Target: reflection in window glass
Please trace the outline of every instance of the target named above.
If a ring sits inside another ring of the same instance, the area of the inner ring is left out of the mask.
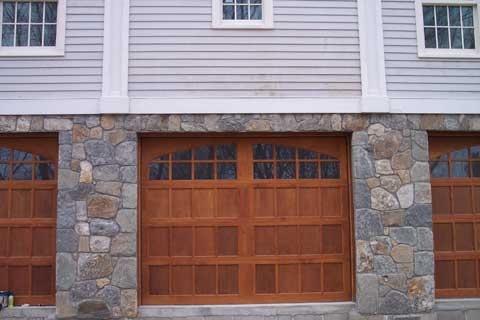
[[[151,163],[149,166],[149,179],[152,180],[168,180],[169,178],[169,167],[168,163]]]
[[[232,144],[226,144],[222,145],[218,145],[216,149],[216,152],[217,160],[236,160],[237,155],[236,154],[236,145]]]
[[[480,161],[473,161],[472,164],[472,176],[474,177],[478,177],[476,178],[480,177]]]
[[[475,30],[473,18],[473,6],[469,5],[460,6],[456,5],[425,5],[423,8],[423,16],[425,43],[425,48],[452,49],[475,49]]]
[[[191,180],[192,178],[192,168],[190,163],[173,163],[172,166],[172,179],[175,180]]]
[[[236,168],[236,164],[234,163],[220,163],[218,164],[217,165],[217,179],[224,180],[233,180],[237,178]]]
[[[430,168],[431,176],[435,178],[448,177],[448,162],[432,161],[430,164]]]
[[[214,179],[214,167],[212,163],[196,163],[195,166],[195,179],[202,180],[209,180]]]
[[[469,177],[469,167],[468,162],[464,162],[454,161],[456,162],[452,162],[451,171],[452,178],[453,177]]]
[[[30,153],[22,151],[16,150],[14,150],[13,155],[13,160],[16,161],[32,161],[33,159],[33,155]]]
[[[35,169],[35,174],[36,180],[54,180],[55,176],[54,169],[53,165],[49,163],[37,163]]]
[[[293,148],[279,145],[277,146],[276,147],[276,158],[280,160],[291,160],[295,159],[296,155],[296,150],[297,149]]]
[[[0,163],[0,180],[4,181],[5,180],[9,180],[9,165],[4,163]]]
[[[253,149],[254,159],[256,160],[273,159],[273,145],[269,144],[255,144],[254,146],[253,144]]]
[[[473,146],[471,149],[471,157],[475,159],[480,159],[480,146]]]
[[[299,159],[317,159],[318,157],[318,156],[317,152],[309,150],[303,149],[299,149],[298,151],[299,155]]]
[[[321,177],[325,179],[339,179],[340,177],[339,163],[337,162],[322,162],[321,165]]]
[[[6,148],[0,148],[0,161],[8,161],[10,158],[10,149]]]
[[[191,160],[192,158],[192,154],[191,150],[186,150],[188,151],[180,151],[173,154],[173,160]]]
[[[278,162],[277,165],[277,179],[295,179],[296,177],[296,166],[295,162]]]
[[[254,178],[257,179],[273,179],[274,175],[273,170],[273,163],[267,162],[269,163],[265,163],[263,162],[261,163],[254,163]]]
[[[47,47],[56,45],[57,23],[57,16],[58,6],[56,1],[0,1],[1,8],[3,12],[1,23],[2,37],[1,42],[1,46],[8,47]]]
[[[223,20],[262,20],[262,0],[223,0]]]
[[[31,164],[19,163],[21,164],[16,164],[13,166],[12,175],[13,180],[32,180],[32,176],[33,172]]]
[[[318,163],[314,162],[300,162],[300,170],[299,168],[300,179],[318,179],[319,176]]]
[[[196,148],[194,152],[194,159],[197,160],[213,160],[214,158],[214,150],[213,146],[201,146],[203,147]]]
[[[466,149],[457,150],[453,152],[451,152],[450,157],[453,160],[467,160],[468,158],[468,149],[464,148]]]

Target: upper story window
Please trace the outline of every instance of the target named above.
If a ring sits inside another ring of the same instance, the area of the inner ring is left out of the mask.
[[[273,0],[212,0],[212,9],[213,27],[216,28],[273,28]]]
[[[0,0],[0,16],[1,22],[0,26],[1,38],[0,55],[7,56],[32,56],[55,55],[63,55],[64,51],[65,25],[65,0],[24,1],[24,0],[11,1],[5,0]]]
[[[416,7],[417,21],[418,53],[420,57],[445,58],[451,57],[466,58],[480,58],[479,42],[479,29],[478,16],[480,0],[417,0],[417,9]]]

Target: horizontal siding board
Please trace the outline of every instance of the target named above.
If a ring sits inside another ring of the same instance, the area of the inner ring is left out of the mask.
[[[132,97],[233,96],[349,96],[361,94],[357,6],[356,0],[274,0],[275,26],[274,30],[220,30],[211,28],[211,0],[183,0],[169,1],[131,0],[129,88]]]
[[[57,98],[62,99],[85,98],[97,98],[101,95],[102,77],[104,10],[104,0],[67,0],[67,8],[65,50],[65,57],[0,57],[0,99],[46,99]]]
[[[388,94],[395,98],[421,98],[425,97],[432,98],[453,98],[457,93],[459,98],[480,98],[480,61],[464,59],[434,59],[418,58],[415,14],[415,0],[383,0],[383,21],[387,84]]]

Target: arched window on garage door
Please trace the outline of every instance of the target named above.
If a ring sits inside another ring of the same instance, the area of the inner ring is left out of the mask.
[[[435,135],[430,137],[430,160],[432,191],[434,234],[436,295],[443,298],[456,297],[480,297],[480,204],[480,136],[439,136]]]
[[[0,137],[0,291],[7,290],[14,292],[16,304],[47,305],[55,305],[55,263],[57,168],[57,139],[49,137]]]
[[[141,184],[141,253],[142,304],[188,304],[332,301],[351,300],[351,275],[349,186],[346,139],[342,137],[254,138],[178,138],[143,138],[141,148],[142,155]]]

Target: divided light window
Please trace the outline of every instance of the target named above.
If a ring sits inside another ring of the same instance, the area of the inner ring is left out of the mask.
[[[480,0],[416,0],[416,15],[417,33],[418,55],[422,58],[480,58],[480,31],[479,26]]]
[[[212,0],[212,28],[237,29],[269,29],[273,28],[273,0]]]
[[[34,1],[20,0],[15,1],[7,0],[0,0],[0,56],[29,56],[60,55],[64,55],[65,29],[65,15],[66,0],[38,0]]]
[[[262,0],[223,0],[223,20],[262,20]]]
[[[30,2],[24,1],[4,1],[2,8],[2,46],[7,47],[25,47],[29,46],[34,47],[50,47],[56,45],[57,17],[57,1],[34,1]]]
[[[475,41],[474,18],[473,14],[474,10],[474,6],[451,6],[425,5],[423,8],[424,34],[425,38],[425,48],[453,49],[475,49]]]

